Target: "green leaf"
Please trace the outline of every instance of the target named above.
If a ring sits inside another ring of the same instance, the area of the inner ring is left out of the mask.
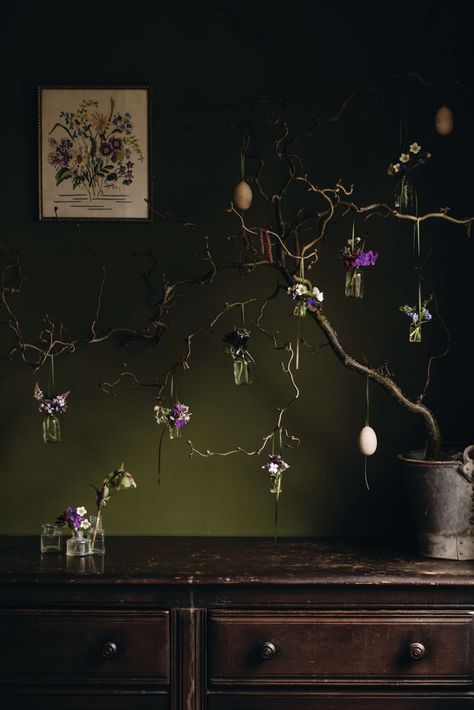
[[[57,122],[49,132],[49,136],[57,128],[55,127],[59,127],[66,131],[73,141],[74,139],[67,127],[62,124],[58,122]]]
[[[57,186],[64,181],[64,180],[69,179],[73,176],[71,172],[68,168],[64,167],[60,169],[56,175],[56,184]]]

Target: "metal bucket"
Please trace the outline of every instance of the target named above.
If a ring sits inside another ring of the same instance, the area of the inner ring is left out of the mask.
[[[413,513],[415,517],[418,533],[418,550],[422,556],[459,560],[474,560],[474,445],[466,448],[463,454],[445,461],[424,461],[424,451],[414,451],[399,457],[403,464],[404,476]]]

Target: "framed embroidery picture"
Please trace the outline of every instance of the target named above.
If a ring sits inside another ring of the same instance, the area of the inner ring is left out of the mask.
[[[151,217],[150,206],[150,88],[142,86],[63,87],[39,87],[38,95],[39,123],[39,220],[106,221],[112,220],[127,221],[132,220],[149,221]]]

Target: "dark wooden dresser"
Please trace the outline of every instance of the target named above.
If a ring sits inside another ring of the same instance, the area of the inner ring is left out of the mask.
[[[474,707],[473,667],[474,563],[455,563],[425,559],[362,545],[303,540],[274,541],[244,538],[108,538],[106,556],[68,559],[64,555],[40,557],[38,537],[0,537],[0,710],[198,710],[461,710]]]

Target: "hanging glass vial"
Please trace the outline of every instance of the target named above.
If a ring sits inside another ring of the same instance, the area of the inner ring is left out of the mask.
[[[240,358],[234,360],[233,371],[234,369],[234,379],[235,385],[247,385],[252,383],[253,379],[251,363],[246,361],[245,359]]]
[[[432,316],[427,307],[430,299],[427,300],[417,308],[407,305],[401,306],[400,311],[406,314],[410,318],[409,333],[409,342],[418,343],[422,341],[422,326],[432,320]]]
[[[371,250],[365,250],[365,241],[355,235],[355,224],[353,221],[351,238],[347,240],[345,245],[341,250],[340,256],[346,270],[345,285],[345,297],[363,298],[364,294],[364,277],[363,273],[367,268],[374,267],[378,258],[378,253]]]
[[[61,443],[61,428],[58,414],[64,414],[67,410],[67,398],[70,393],[70,390],[58,395],[53,395],[49,394],[54,388],[54,357],[50,355],[50,371],[48,387],[48,395],[45,395],[37,383],[35,383],[34,392],[34,398],[39,402],[39,411],[45,415],[42,426],[44,443]]]
[[[181,428],[179,428],[173,425],[169,425],[168,428],[169,438],[172,439],[176,439],[181,437]]]
[[[233,365],[234,383],[239,386],[251,384],[253,380],[252,365],[254,361],[247,348],[247,344],[251,333],[243,327],[239,328],[235,327],[232,331],[226,334],[223,339],[224,344],[224,352],[231,355],[233,359]],[[245,319],[243,305],[242,305],[242,324]]]
[[[364,295],[364,287],[363,274],[360,269],[354,268],[356,269],[348,269],[346,272],[345,287],[345,297],[351,297],[358,298],[362,299]]]
[[[416,214],[416,195],[414,187],[410,179],[405,175],[396,181],[394,189],[394,206],[400,213],[409,214]]]
[[[50,443],[61,443],[61,430],[59,417],[55,415],[51,414],[46,416],[43,420],[43,440],[45,444]]]
[[[409,329],[409,342],[417,343],[421,342],[422,338],[422,333],[421,326],[422,325],[418,324],[411,323]]]

